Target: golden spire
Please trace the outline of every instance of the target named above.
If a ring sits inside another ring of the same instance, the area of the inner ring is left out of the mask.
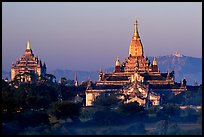
[[[138,22],[136,16],[135,18],[134,28],[134,32],[133,37],[135,41],[137,37],[138,27]]]
[[[118,58],[117,56],[116,65],[114,66],[120,66],[119,56]]]
[[[30,38],[27,43],[27,48],[26,49],[30,50],[31,49],[30,44]]]
[[[155,56],[154,58],[153,63],[153,65],[157,65],[157,61]]]
[[[143,47],[139,36],[138,29],[138,23],[137,19],[135,19],[134,28],[134,34],[133,34],[129,49],[129,55],[132,56],[143,56]]]

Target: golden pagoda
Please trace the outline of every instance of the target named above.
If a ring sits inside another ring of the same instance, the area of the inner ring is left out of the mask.
[[[179,84],[174,82],[174,71],[170,72],[170,70],[166,73],[160,73],[157,64],[157,60],[155,56],[153,62],[153,63],[150,62],[147,57],[144,56],[143,46],[139,35],[138,28],[138,22],[136,18],[134,25],[134,30],[131,42],[129,48],[129,55],[124,62],[120,62],[118,56],[115,64],[115,68],[113,72],[108,73],[104,73],[100,69],[99,75],[99,79],[96,83],[96,86],[92,88],[87,88],[86,92],[86,106],[91,106],[93,101],[102,93],[108,92],[108,94],[116,92],[121,93],[125,95],[130,95],[130,98],[126,101],[123,102],[126,103],[137,101],[141,105],[146,105],[148,100],[154,105],[160,105],[160,97],[161,91],[170,91],[174,94],[180,93],[187,89]],[[137,92],[141,93],[142,97],[137,96]],[[124,98],[123,96],[118,98]]]
[[[129,52],[129,56],[138,57],[143,57],[143,48],[142,44],[138,31],[138,22],[136,18],[134,25],[134,31],[132,39],[130,45]]]

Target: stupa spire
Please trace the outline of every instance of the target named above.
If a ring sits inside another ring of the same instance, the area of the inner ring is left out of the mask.
[[[153,63],[153,65],[157,65],[157,61],[155,56],[154,58]]]
[[[135,40],[136,38],[138,34],[137,35],[138,30],[137,32],[138,26],[137,18],[135,17],[134,30],[134,34],[133,35]]]
[[[27,43],[27,48],[26,49],[30,50],[31,49],[30,44],[30,38]]]
[[[120,66],[120,63],[119,58],[118,56],[116,62],[115,66]]]
[[[134,33],[132,37],[131,44],[130,42],[129,55],[132,56],[143,56],[143,48],[140,38],[138,30],[138,23],[137,19],[135,19],[134,26]]]
[[[138,22],[136,17],[135,17],[134,30],[133,38],[135,41],[138,36]]]

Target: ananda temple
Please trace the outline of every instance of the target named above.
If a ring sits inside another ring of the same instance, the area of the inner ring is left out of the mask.
[[[134,30],[131,42],[129,48],[129,54],[127,58],[126,57],[124,62],[120,62],[119,58],[117,57],[114,71],[108,73],[104,73],[102,69],[100,69],[99,78],[95,85],[96,86],[91,86],[90,81],[85,92],[86,96],[86,106],[92,106],[95,99],[99,96],[103,94],[108,94],[117,93],[118,98],[122,99],[126,103],[137,101],[140,105],[145,106],[148,104],[154,105],[158,105],[162,103],[163,99],[163,93],[167,94],[173,94],[175,95],[180,93],[183,91],[187,90],[186,85],[186,80],[184,79],[179,83],[175,82],[174,70],[170,71],[169,69],[166,73],[161,73],[157,65],[157,59],[155,56],[152,64],[148,58],[144,56],[144,50],[142,42],[139,34],[138,27],[138,21],[136,20],[134,24]],[[124,97],[128,95],[128,99]]]

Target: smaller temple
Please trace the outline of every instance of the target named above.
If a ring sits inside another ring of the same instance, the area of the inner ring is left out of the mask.
[[[30,45],[30,40],[28,40],[27,45],[27,47],[25,51],[23,56],[16,60],[15,64],[13,63],[12,62],[11,75],[11,80],[14,80],[15,77],[19,77],[17,78],[22,82],[32,82],[38,78],[36,77],[40,77],[45,75],[46,73],[46,63],[42,64],[42,61],[36,57],[34,55]]]

